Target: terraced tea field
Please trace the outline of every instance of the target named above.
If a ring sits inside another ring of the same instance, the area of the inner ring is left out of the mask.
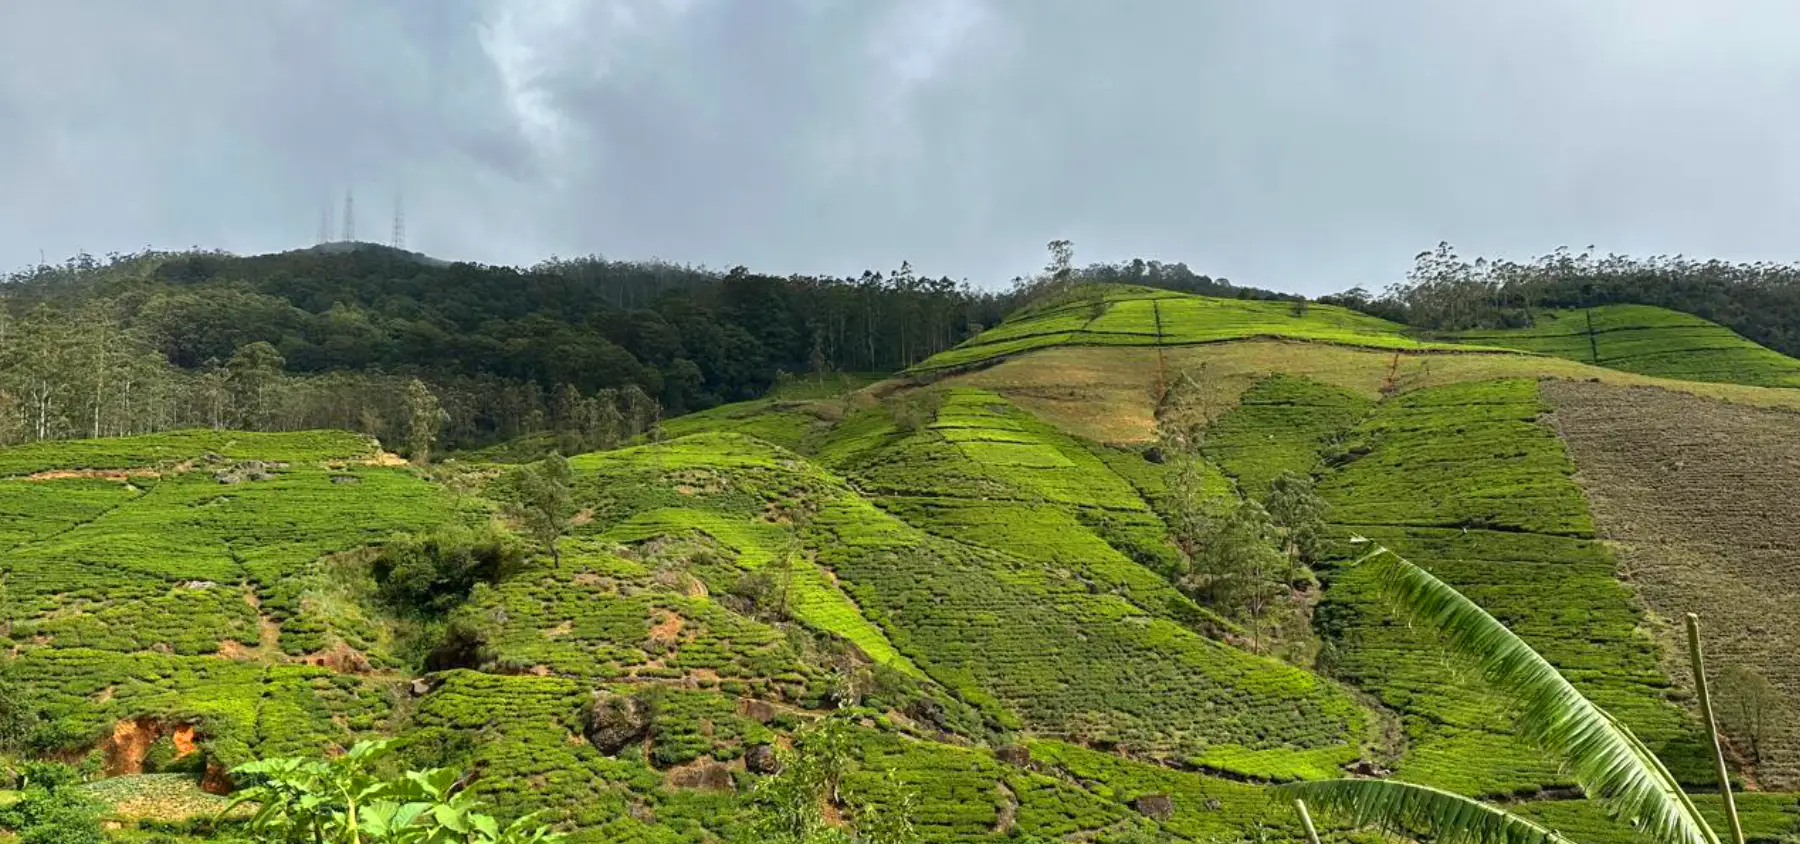
[[[1062,346],[1180,346],[1261,337],[1271,337],[1372,348],[1417,350],[1430,349],[1468,351],[1474,346],[1416,340],[1402,325],[1338,306],[1314,304],[1297,313],[1289,302],[1213,298],[1153,289],[1114,285],[1106,287],[1100,294],[1061,305],[1020,313],[957,347],[936,355],[912,369],[915,374],[982,365],[1030,352]]]
[[[1614,574],[1615,565],[1606,548],[1593,540],[1592,520],[1572,475],[1575,468],[1554,434],[1537,420],[1546,409],[1534,381],[1503,379],[1419,390],[1386,402],[1348,435],[1348,462],[1319,483],[1342,534],[1366,536],[1425,566],[1511,626],[1604,707],[1620,716],[1687,782],[1704,782],[1709,773],[1687,714],[1668,699],[1669,682],[1652,641],[1639,631],[1646,621]],[[1357,569],[1327,571],[1328,587],[1317,617],[1320,629],[1340,643],[1339,671],[1405,715],[1409,747],[1396,768],[1403,776],[1466,793],[1489,795],[1527,794],[1568,784],[1563,775],[1511,735],[1503,708],[1467,676],[1459,677],[1373,599]]]
[[[1613,305],[1584,309],[1548,309],[1534,312],[1535,324],[1529,328],[1459,332],[1453,338],[1490,347],[1497,346],[1542,353],[1626,371],[1669,378],[1775,387],[1800,387],[1800,362],[1761,346],[1720,325],[1692,315],[1645,305]]]
[[[1376,599],[1366,571],[1345,567],[1359,536],[1385,543],[1436,573],[1509,625],[1658,752],[1710,814],[1719,808],[1668,618],[1701,612],[1715,667],[1751,667],[1771,681],[1785,707],[1800,706],[1796,632],[1783,611],[1796,600],[1800,396],[1783,375],[1798,366],[1656,309],[1610,308],[1546,315],[1531,329],[1434,341],[1350,310],[1115,288],[1092,298],[1027,312],[891,381],[862,376],[789,381],[770,397],[671,419],[629,447],[572,456],[567,521],[554,558],[529,540],[517,471],[551,442],[544,434],[420,469],[351,434],[202,431],[0,448],[0,668],[43,717],[24,750],[82,764],[128,840],[193,839],[228,766],[259,756],[331,752],[368,736],[397,736],[400,765],[457,767],[504,818],[536,810],[578,842],[750,841],[751,797],[774,749],[829,715],[847,725],[842,793],[893,811],[908,790],[922,841],[1300,841],[1291,811],[1268,796],[1270,782],[1386,773],[1499,801],[1587,842],[1646,842],[1569,788],[1571,777],[1514,735],[1509,706]],[[1288,586],[1303,648],[1268,648],[1178,574],[1192,569],[1169,535],[1170,463],[1150,449],[1159,390],[1178,374],[1193,379],[1209,422],[1198,468],[1210,507],[1262,494],[1283,471],[1311,476],[1330,508],[1330,553]],[[523,555],[427,610],[383,598],[392,541],[479,533],[519,542]],[[1771,844],[1798,833],[1800,741],[1787,708],[1758,745],[1732,744],[1749,838]],[[1319,818],[1331,841],[1377,840]],[[853,823],[853,800],[829,808]]]

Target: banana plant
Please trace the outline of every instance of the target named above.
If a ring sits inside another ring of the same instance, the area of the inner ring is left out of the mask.
[[[360,742],[335,759],[279,758],[246,763],[231,770],[233,777],[252,784],[236,793],[220,817],[243,803],[257,806],[246,825],[263,840],[293,844],[551,844],[564,837],[545,826],[532,824],[532,814],[503,826],[471,793],[457,788],[461,776],[452,768],[405,772],[400,779],[383,779],[369,770],[371,764],[391,748],[391,740]]]
[[[1614,816],[1661,844],[1725,844],[1662,762],[1621,721],[1586,698],[1544,658],[1492,616],[1450,586],[1386,548],[1378,545],[1351,564],[1373,576],[1379,590],[1411,623],[1437,632],[1450,650],[1474,662],[1489,685],[1516,702],[1520,734],[1563,762],[1570,777]],[[1294,802],[1302,814],[1307,803],[1360,827],[1378,827],[1394,832],[1431,835],[1438,844],[1570,844],[1561,834],[1506,811],[1442,789],[1390,779],[1341,779],[1287,784],[1276,789],[1278,796]],[[1744,844],[1703,684],[1701,688],[1702,706],[1731,826],[1729,844]],[[1696,677],[1705,677],[1698,647],[1696,619],[1689,617],[1690,647]]]

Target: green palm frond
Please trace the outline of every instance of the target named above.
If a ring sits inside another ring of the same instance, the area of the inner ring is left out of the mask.
[[[1517,701],[1520,733],[1561,760],[1569,774],[1590,796],[1599,798],[1617,817],[1664,844],[1721,844],[1717,835],[1706,823],[1680,785],[1653,753],[1622,723],[1584,697],[1553,666],[1487,612],[1432,575],[1381,546],[1357,561],[1356,566],[1372,568],[1382,593],[1415,623],[1435,629],[1452,650],[1477,662],[1489,686]]]
[[[1274,789],[1281,797],[1296,798],[1360,827],[1375,827],[1409,838],[1429,834],[1434,844],[1571,844],[1559,834],[1508,812],[1447,791],[1394,780],[1362,779],[1340,779],[1285,784]]]

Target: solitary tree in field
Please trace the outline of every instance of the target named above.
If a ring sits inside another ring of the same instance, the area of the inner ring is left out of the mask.
[[[557,541],[567,529],[574,514],[571,486],[572,471],[568,462],[560,453],[554,452],[537,464],[519,471],[517,478],[518,500],[514,509],[530,535],[551,554],[553,561],[561,562]]]
[[[1721,678],[1719,718],[1721,729],[1744,746],[1753,764],[1761,763],[1760,750],[1770,731],[1786,715],[1781,695],[1762,675],[1750,668],[1740,665],[1734,665],[1724,671]]]
[[[1379,591],[1416,625],[1436,631],[1450,649],[1476,663],[1491,686],[1516,702],[1519,732],[1564,763],[1565,769],[1588,796],[1601,802],[1616,818],[1661,844],[1743,844],[1744,840],[1714,724],[1698,637],[1697,616],[1688,615],[1689,647],[1704,728],[1712,745],[1716,775],[1723,795],[1729,840],[1713,829],[1669,770],[1623,722],[1591,702],[1538,653],[1485,611],[1437,578],[1379,545],[1353,564],[1374,575]],[[1275,790],[1285,798],[1335,812],[1360,826],[1379,827],[1409,836],[1430,835],[1437,844],[1569,844],[1561,834],[1502,809],[1430,786],[1380,779],[1341,779],[1287,784]]]

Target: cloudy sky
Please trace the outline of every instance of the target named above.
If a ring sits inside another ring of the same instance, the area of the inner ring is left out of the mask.
[[[551,254],[649,257],[770,271],[848,274],[910,260],[921,270],[993,285],[1041,265],[1046,240],[1073,239],[1079,262],[1147,256],[1261,286],[1315,293],[1393,281],[1420,250],[1447,238],[1464,252],[1524,257],[1560,246],[1792,261],[1800,252],[1800,50],[1800,3],[1711,0],[1364,0],[253,0],[0,0],[0,268],[74,253],[197,245],[260,253],[314,242],[322,209],[354,187],[358,239],[387,241],[396,189],[404,188],[409,246],[446,258],[520,264]]]

